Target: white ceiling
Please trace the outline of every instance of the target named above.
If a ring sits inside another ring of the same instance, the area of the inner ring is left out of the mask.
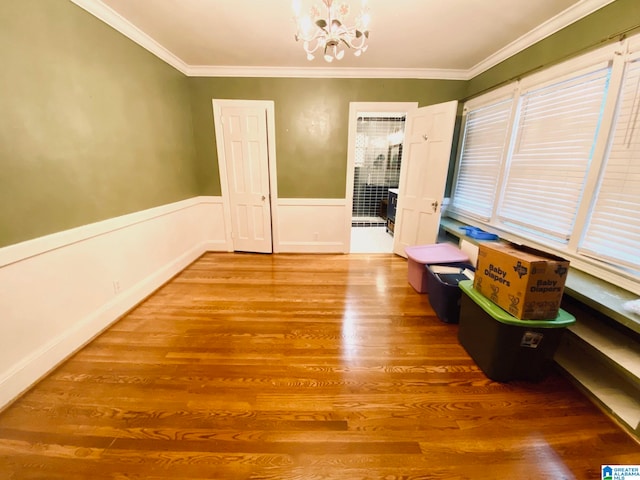
[[[319,57],[309,63],[300,43],[294,40],[295,27],[291,0],[71,0],[112,26],[186,74],[196,76],[234,75],[243,76],[337,76],[469,79],[517,52],[600,8],[614,0],[367,0],[371,16],[369,50],[359,58],[347,53],[342,61],[329,64]],[[352,9],[357,10],[362,0],[333,0],[353,4]],[[302,5],[321,4],[320,0],[300,0]]]

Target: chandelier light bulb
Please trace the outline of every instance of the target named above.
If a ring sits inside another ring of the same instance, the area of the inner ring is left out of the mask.
[[[302,38],[306,38],[310,35],[313,30],[314,26],[312,22],[310,17],[307,15],[305,15],[301,18],[300,23],[300,31]],[[304,42],[307,43],[309,42]]]
[[[367,11],[367,13],[363,13],[361,17],[361,24],[362,28],[366,30],[368,27],[370,23],[370,15]]]
[[[301,5],[300,0],[293,0],[292,3],[292,8],[294,12],[295,17],[297,18],[300,16],[301,10]]]
[[[301,15],[302,9],[301,0],[293,0],[293,9],[297,26],[296,41],[303,41],[303,47],[309,61],[315,59],[314,53],[322,49],[323,57],[329,63],[335,59],[340,60],[345,56],[345,46],[353,51],[355,56],[359,57],[368,47],[367,43],[369,36],[368,25],[371,17],[366,6],[367,0],[362,0],[362,10],[355,20],[355,25],[351,26],[347,25],[350,9],[349,5],[344,2],[338,4],[331,0],[320,0],[325,7],[323,16],[320,9],[315,5],[311,7],[309,15]]]

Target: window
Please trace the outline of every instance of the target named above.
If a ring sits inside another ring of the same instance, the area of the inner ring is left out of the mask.
[[[504,152],[513,102],[512,98],[498,100],[494,103],[470,110],[466,114],[466,124],[455,188],[456,194],[453,199],[454,207],[478,219],[487,221],[491,218],[493,207],[493,202],[497,192],[498,180]]]
[[[640,277],[640,37],[628,41],[637,53],[625,53],[621,45],[614,45],[536,74],[507,86],[513,93],[499,95],[495,92],[473,99],[464,106],[463,134],[449,210],[452,217],[486,226],[508,238],[538,247],[546,246],[594,273],[635,291]]]
[[[580,247],[580,252],[605,260],[612,261],[640,271],[640,58],[627,64],[623,79],[620,99],[614,123],[612,138],[607,152],[603,174],[601,178],[585,235]],[[612,232],[621,232],[621,235],[612,235]]]
[[[586,176],[592,157],[608,84],[610,68],[606,66],[573,76],[560,82],[520,93],[517,118],[514,127],[502,200],[499,207],[499,219],[506,224],[513,224],[563,243],[568,242],[582,195]]]

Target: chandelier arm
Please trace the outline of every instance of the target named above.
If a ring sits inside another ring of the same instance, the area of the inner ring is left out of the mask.
[[[356,49],[360,49],[364,48],[367,42],[367,37],[363,32],[362,34],[359,38],[356,36],[352,37],[351,46]],[[359,44],[358,42],[359,39]]]
[[[309,41],[305,41],[303,45],[303,48],[307,54],[313,54],[319,49],[324,46],[324,42],[322,41],[320,37],[315,37]],[[311,44],[311,42],[315,42],[313,48],[309,48]]]

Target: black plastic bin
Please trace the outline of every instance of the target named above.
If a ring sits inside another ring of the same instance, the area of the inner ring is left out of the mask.
[[[429,301],[436,314],[440,320],[446,323],[458,323],[460,310],[461,291],[458,285],[460,281],[469,280],[469,276],[464,273],[474,272],[475,268],[471,264],[465,263],[449,263],[451,264],[431,265],[426,265]]]
[[[544,320],[520,320],[511,315],[475,290],[471,281],[463,281],[459,283],[462,294],[458,338],[461,344],[484,373],[492,380],[503,382],[514,380],[528,380],[537,381],[543,379],[549,372],[553,364],[553,357],[566,327],[575,323],[575,317],[561,309],[556,319]]]

